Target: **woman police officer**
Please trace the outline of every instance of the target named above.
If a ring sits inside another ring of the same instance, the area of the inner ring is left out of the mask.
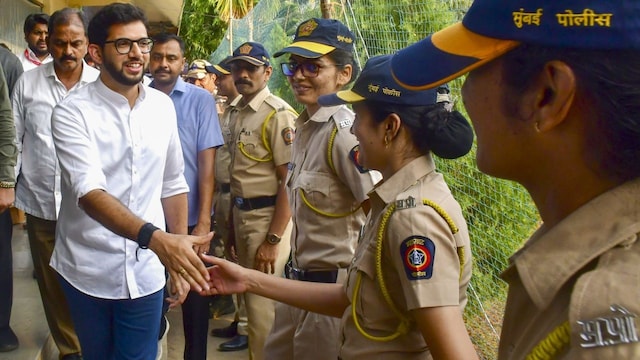
[[[384,178],[370,193],[371,211],[364,227],[344,285],[297,282],[264,275],[218,259],[205,258],[216,265],[210,268],[212,293],[227,293],[249,291],[307,310],[342,318],[340,359],[424,359],[477,358],[463,321],[462,312],[466,302],[466,288],[471,275],[471,254],[467,228],[459,205],[451,194],[441,175],[436,172],[431,153],[447,158],[455,158],[466,154],[472,145],[473,135],[469,124],[461,114],[447,109],[447,90],[412,91],[401,89],[391,77],[390,56],[370,58],[352,90],[320,97],[319,104],[353,103],[356,114],[353,131],[361,144],[356,158],[361,166],[379,170]]]
[[[640,243],[637,238],[640,231],[640,94],[640,2],[621,0],[510,1],[475,0],[460,24],[455,24],[397,53],[392,62],[395,77],[408,88],[430,88],[469,72],[461,92],[478,138],[477,164],[480,170],[491,175],[519,182],[527,189],[539,211],[543,224],[513,257],[502,277],[510,284],[498,353],[498,359],[640,359],[640,339],[637,322],[640,311]],[[447,68],[429,72],[421,71],[424,63],[447,64]]]
[[[367,193],[380,178],[378,172],[358,171],[349,158],[349,153],[358,143],[349,130],[353,121],[354,113],[345,106],[320,107],[317,100],[320,96],[336,92],[356,78],[357,70],[353,53],[354,36],[347,27],[337,20],[312,18],[302,22],[297,29],[293,43],[275,54],[274,57],[289,55],[281,67],[290,84],[297,101],[305,107],[296,121],[296,130],[286,183],[292,216],[293,228],[291,238],[291,260],[286,269],[286,277],[301,281],[343,283],[356,246],[359,231],[364,223],[368,206]],[[340,319],[312,313],[277,302],[274,324],[265,344],[265,357],[271,359],[291,359],[324,360],[338,356]]]

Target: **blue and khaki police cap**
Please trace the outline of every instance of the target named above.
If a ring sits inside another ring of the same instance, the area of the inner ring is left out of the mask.
[[[392,61],[392,68],[395,78],[405,87],[411,89],[420,89],[431,88],[460,76],[498,57],[523,43],[554,47],[607,50],[624,49],[640,49],[640,0],[475,0],[461,22],[450,26],[396,53]],[[430,67],[428,72],[424,70],[425,64],[438,64],[438,67]]]
[[[319,97],[318,102],[321,106],[331,106],[349,103],[354,103],[366,100],[376,102],[383,102],[411,106],[422,106],[435,104],[438,98],[436,89],[432,89],[420,91],[409,90],[401,87],[394,79],[391,72],[391,55],[383,55],[370,58],[365,65],[360,75],[354,84],[351,90],[340,91],[336,93]]]
[[[213,71],[216,75],[220,76],[221,75],[228,75],[231,73],[230,70],[230,64],[228,61],[233,57],[229,56],[228,56],[217,64],[213,65]]]
[[[215,73],[214,68],[207,60],[197,59],[192,62],[189,66],[187,75],[185,76],[188,78],[199,79],[203,79],[207,73]]]
[[[354,42],[355,37],[349,29],[338,20],[332,19],[312,18],[301,23],[298,27],[296,31],[293,43],[287,47],[275,53],[273,57],[278,57],[287,53],[298,55],[307,58],[318,58],[331,52],[338,48],[349,52],[353,52]]]
[[[261,66],[263,65],[270,66],[270,57],[268,52],[262,44],[254,42],[245,42],[235,49],[231,58],[225,61],[229,63],[239,60],[243,60],[257,66]]]

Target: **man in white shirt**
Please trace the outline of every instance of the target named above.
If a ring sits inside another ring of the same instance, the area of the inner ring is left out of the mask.
[[[70,91],[80,88],[93,81],[98,77],[99,71],[85,64],[83,60],[87,50],[86,22],[83,13],[76,9],[66,8],[54,13],[50,18],[48,43],[54,60],[37,68],[27,72],[19,79],[12,96],[19,159],[17,169],[18,178],[15,206],[26,213],[28,235],[34,267],[47,320],[52,337],[58,348],[62,359],[67,360],[80,357],[80,345],[73,326],[67,303],[56,273],[49,265],[54,246],[56,222],[61,200],[60,181],[60,172],[51,134],[51,115],[56,104],[68,95]]]
[[[27,16],[25,19],[23,28],[26,42],[28,46],[24,51],[19,54],[19,58],[23,66],[25,72],[53,60],[52,56],[50,55],[47,43],[49,15],[42,13],[35,13]]]
[[[171,278],[171,290],[178,298],[168,299],[175,305],[184,299],[190,287],[198,291],[209,288],[209,277],[201,260],[192,247],[209,242],[213,234],[198,236],[187,236],[187,185],[183,175],[184,165],[173,104],[168,96],[141,83],[153,42],[149,37],[146,17],[140,9],[130,4],[112,3],[96,13],[89,25],[89,52],[101,69],[98,80],[74,91],[57,105],[52,116],[52,134],[61,169],[62,201],[56,229],[56,242],[50,265],[58,272],[85,358],[89,359],[116,358],[156,359],[165,278],[164,264]],[[165,218],[172,234],[159,230],[165,228]]]

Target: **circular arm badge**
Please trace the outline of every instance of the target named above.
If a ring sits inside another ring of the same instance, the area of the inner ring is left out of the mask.
[[[433,276],[433,267],[435,256],[435,244],[428,237],[414,235],[409,237],[402,242],[400,248],[400,253],[406,274],[409,280],[429,279]]]

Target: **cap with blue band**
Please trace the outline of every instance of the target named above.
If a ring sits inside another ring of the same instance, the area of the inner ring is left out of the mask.
[[[253,65],[260,66],[265,65],[270,67],[270,57],[268,52],[262,44],[254,42],[245,42],[237,48],[233,53],[232,57],[224,62],[229,63],[236,61],[241,60],[248,62]]]
[[[366,100],[370,101],[390,103],[412,106],[421,106],[435,104],[439,98],[436,89],[420,91],[409,90],[402,88],[392,76],[390,66],[392,55],[383,55],[370,58],[367,62],[360,75],[354,84],[351,90],[345,90],[329,95],[319,96],[318,103],[323,106],[329,106],[350,103],[354,103]]]
[[[353,51],[355,37],[349,29],[339,21],[334,19],[330,19],[312,18],[300,24],[297,29],[293,43],[281,50],[275,53],[273,57],[278,57],[288,53],[298,55],[307,58],[318,58],[331,52],[338,48],[349,52]]]
[[[556,0],[552,1],[528,0],[475,0],[461,22],[450,26],[396,53],[392,60],[392,70],[395,78],[405,88],[417,90],[431,88],[456,78],[500,56],[524,42],[544,46],[580,49],[598,49],[603,50],[626,49],[640,49],[640,0]],[[437,69],[423,70],[424,64],[438,64]]]

